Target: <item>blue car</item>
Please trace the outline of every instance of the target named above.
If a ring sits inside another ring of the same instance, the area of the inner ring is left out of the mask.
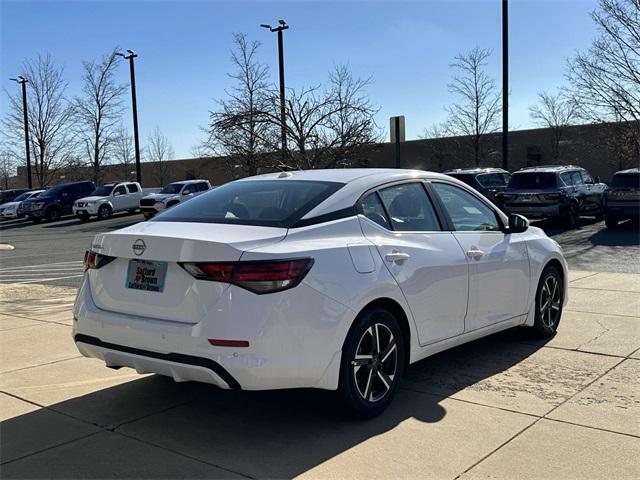
[[[48,221],[55,221],[64,215],[73,214],[72,210],[75,200],[88,196],[96,189],[94,182],[90,181],[75,182],[67,183],[57,185],[45,191],[38,197],[26,200],[22,204],[22,210],[26,217],[30,219],[34,222],[39,222],[44,219]]]

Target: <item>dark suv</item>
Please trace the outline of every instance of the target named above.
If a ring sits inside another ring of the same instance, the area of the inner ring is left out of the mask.
[[[630,218],[637,219],[640,217],[640,168],[635,168],[616,172],[612,178],[610,188],[605,191],[605,221],[608,228],[616,227],[619,221]]]
[[[63,215],[72,214],[72,208],[75,200],[90,195],[96,187],[93,181],[81,181],[56,185],[42,193],[38,197],[26,200],[22,204],[22,209],[25,215],[34,222],[38,222],[44,219],[51,221],[57,220]]]
[[[495,202],[498,194],[504,191],[508,184],[511,176],[508,171],[498,168],[476,168],[472,169],[455,169],[442,172],[459,180],[460,180],[473,188],[490,200]]]
[[[561,219],[566,226],[576,227],[580,216],[594,216],[600,219],[604,214],[604,192],[607,186],[600,182],[598,178],[593,178],[583,167],[563,165],[561,166],[544,166],[521,169],[513,174],[506,190],[499,197],[499,202],[504,211],[508,213],[518,213],[530,218],[548,218]]]

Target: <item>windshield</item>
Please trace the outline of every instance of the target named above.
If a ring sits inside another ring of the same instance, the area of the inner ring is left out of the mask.
[[[154,221],[216,223],[279,227],[290,228],[307,213],[343,186],[345,184],[334,182],[287,180],[235,181],[210,191],[182,204],[178,205],[156,217]]]
[[[611,183],[611,187],[616,188],[632,188],[636,189],[640,188],[640,173],[636,174],[622,174],[614,175]]]
[[[512,189],[545,189],[557,187],[556,175],[554,173],[542,172],[523,172],[521,173],[515,173],[511,178],[509,182],[508,187]]]
[[[31,194],[30,192],[25,192],[14,199],[14,201],[18,202],[28,199],[26,198],[30,198]]]
[[[179,184],[175,183],[174,184],[170,184],[164,187],[159,193],[164,194],[176,194],[180,192],[183,186],[183,184]]]
[[[92,192],[90,196],[109,196],[113,190],[115,186],[116,185],[104,185],[97,188]]]

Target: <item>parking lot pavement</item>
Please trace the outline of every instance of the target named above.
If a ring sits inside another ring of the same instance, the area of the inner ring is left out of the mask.
[[[33,284],[0,284],[0,419],[0,475],[4,478],[292,478],[458,478],[471,479],[554,478],[640,478],[640,304],[640,275],[583,271],[570,271],[570,301],[564,312],[558,335],[545,343],[518,328],[428,358],[410,367],[398,395],[389,410],[375,420],[355,421],[336,409],[333,392],[305,390],[265,392],[222,391],[207,385],[177,382],[155,375],[141,376],[129,369],[109,370],[99,361],[80,357],[69,335],[74,288]]]

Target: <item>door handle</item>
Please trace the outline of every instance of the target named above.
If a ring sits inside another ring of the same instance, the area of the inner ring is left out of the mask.
[[[484,255],[484,252],[480,250],[476,247],[471,247],[467,252],[467,256],[474,259],[478,259]]]
[[[394,251],[385,255],[385,259],[390,262],[392,263],[396,263],[400,264],[410,258],[410,255],[406,253],[394,250]]]

